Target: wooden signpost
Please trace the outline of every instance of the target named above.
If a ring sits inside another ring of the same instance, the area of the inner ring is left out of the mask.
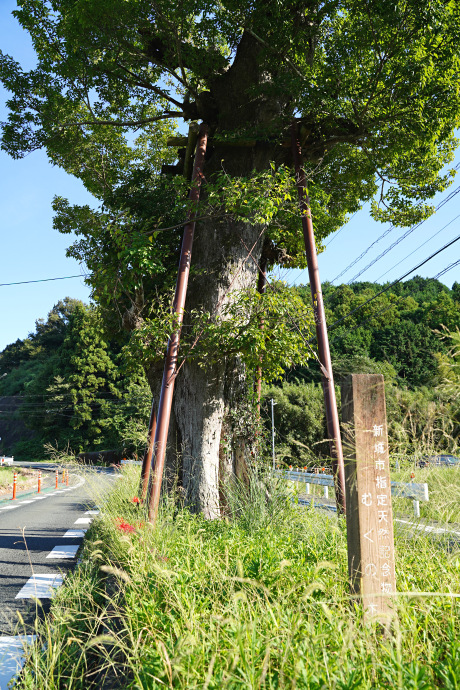
[[[392,616],[392,597],[395,593],[395,570],[393,529],[385,400],[383,375],[353,374],[347,377],[342,385],[342,418],[344,430],[348,564],[351,594],[357,596],[363,605],[365,619],[369,621],[376,620],[387,626]]]

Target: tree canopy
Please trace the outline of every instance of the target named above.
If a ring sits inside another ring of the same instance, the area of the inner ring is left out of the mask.
[[[184,334],[200,316],[206,325],[221,324],[221,353],[207,369],[196,357],[184,366],[177,381],[177,399],[171,434],[176,448],[182,448],[183,480],[187,496],[198,508],[218,503],[219,447],[224,440],[223,420],[236,400],[243,369],[259,359],[256,351],[250,358],[244,348],[258,339],[240,337],[241,349],[224,347],[233,305],[255,287],[260,265],[305,266],[305,260],[292,169],[290,130],[293,119],[298,126],[318,244],[369,199],[374,219],[408,226],[432,213],[431,197],[448,186],[454,172],[442,172],[453,156],[460,110],[459,69],[460,6],[453,0],[347,0],[249,3],[244,0],[225,0],[216,4],[201,0],[85,0],[19,0],[15,16],[32,37],[38,64],[26,72],[13,57],[0,54],[0,80],[11,93],[9,119],[3,126],[2,148],[16,158],[44,146],[51,161],[81,179],[100,204],[99,210],[72,206],[64,199],[55,199],[56,225],[62,231],[73,229],[80,237],[69,252],[89,265],[95,298],[136,335],[171,285],[184,213],[190,154],[182,137],[168,142],[178,122],[204,121],[210,128],[203,193],[193,252],[193,267],[187,300]],[[152,362],[145,364],[152,390],[157,390],[156,351],[152,344]],[[208,328],[209,347],[215,339],[215,328]],[[257,309],[250,307],[247,317],[259,318]],[[306,347],[298,359],[310,356]]]

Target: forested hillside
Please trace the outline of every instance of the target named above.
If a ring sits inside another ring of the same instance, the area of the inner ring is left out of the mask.
[[[125,449],[133,453],[144,439],[150,406],[150,393],[142,371],[127,370],[121,359],[121,343],[107,340],[99,310],[94,305],[88,306],[76,300],[66,298],[57,303],[48,315],[47,320],[37,319],[35,333],[6,347],[0,355],[0,405],[0,420],[1,452],[12,453],[18,458],[43,457],[46,448],[50,446],[75,452],[113,448]]]
[[[40,458],[52,447],[75,452],[108,449],[142,452],[145,440],[151,397],[144,373],[132,365],[133,357],[127,356],[127,337],[111,331],[97,307],[67,298],[57,303],[45,319],[37,319],[35,331],[26,338],[7,346],[0,355],[0,452],[14,454],[18,457]],[[383,291],[387,286],[368,283],[335,286],[325,283],[324,291],[333,362],[337,384],[346,373],[380,372],[384,374],[387,385],[387,403],[392,451],[406,454],[433,449],[455,451],[460,431],[458,342],[455,349],[455,334],[460,324],[460,284],[454,283],[452,290],[437,280],[416,277]],[[300,464],[319,462],[328,454],[319,367],[312,358],[308,366],[286,371],[282,380],[265,386],[262,414],[267,432],[270,424],[269,399],[275,399],[276,450],[280,463]],[[291,288],[310,307],[310,293],[308,285]]]
[[[337,385],[347,373],[383,373],[387,384],[387,408],[390,427],[390,440],[393,452],[405,455],[437,449],[454,452],[458,445],[460,429],[460,409],[458,391],[453,383],[449,385],[447,372],[453,372],[454,359],[449,354],[455,345],[448,332],[455,333],[460,326],[460,284],[454,283],[451,289],[437,280],[417,277],[382,291],[389,286],[366,282],[335,286],[327,283],[323,286],[333,365]],[[273,397],[277,404],[275,408],[275,425],[277,429],[277,454],[281,461],[296,465],[311,463],[317,455],[328,455],[319,368],[312,360],[309,368],[299,368],[288,371],[281,386],[273,385],[265,389],[265,414],[267,427],[269,423],[268,400]],[[295,288],[307,304],[311,298],[309,286]]]

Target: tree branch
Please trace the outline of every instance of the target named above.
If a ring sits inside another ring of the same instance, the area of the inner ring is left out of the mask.
[[[87,120],[68,123],[61,123],[58,127],[67,127],[87,125],[93,125],[128,126],[138,126],[165,119],[179,117],[183,117],[184,113],[179,111],[175,112],[173,111],[162,114],[163,115],[137,120],[129,120],[125,121],[115,120]]]
[[[184,107],[182,103],[172,97],[164,91],[158,87],[154,85],[149,83],[134,73],[122,64],[116,60],[116,65],[122,70],[131,76],[135,80],[134,85],[142,87],[152,91],[158,95],[164,98],[180,108]]]

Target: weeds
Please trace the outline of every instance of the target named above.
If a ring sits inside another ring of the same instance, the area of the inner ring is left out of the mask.
[[[345,525],[333,515],[294,506],[281,487],[267,479],[227,488],[228,514],[224,520],[210,522],[183,509],[164,496],[156,530],[144,523],[143,508],[131,501],[137,492],[139,468],[126,467],[110,493],[94,495],[102,511],[87,534],[81,566],[68,576],[52,605],[52,618],[38,625],[39,639],[18,687],[47,689],[68,688],[163,688],[332,688],[353,690],[385,687],[458,689],[460,676],[460,634],[458,625],[460,580],[460,555],[456,547],[447,552],[441,543],[431,541],[426,535],[397,534],[397,619],[391,634],[383,639],[375,626],[363,627],[359,604],[349,602],[347,581]]]

